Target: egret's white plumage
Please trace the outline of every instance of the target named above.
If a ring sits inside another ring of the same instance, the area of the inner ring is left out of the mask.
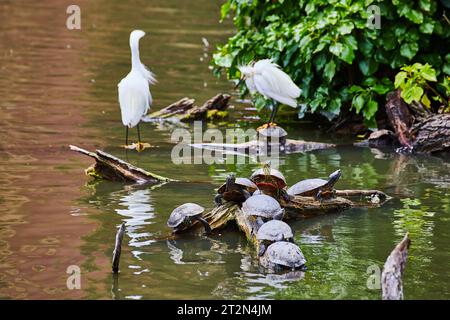
[[[264,96],[286,105],[293,107],[297,107],[297,102],[296,100],[300,95],[302,91],[292,80],[286,73],[282,71],[278,65],[274,63],[269,59],[265,59],[256,62],[254,65],[242,66],[239,69],[245,81],[248,88],[251,93],[258,92]]]
[[[131,50],[131,57],[132,65],[131,70],[126,77],[121,80],[118,85],[119,102],[120,106],[123,125],[131,128],[137,125],[141,119],[148,111],[152,102],[152,97],[149,88],[149,84],[154,84],[156,80],[152,72],[147,69],[146,66],[141,63],[139,55],[139,41],[146,33],[138,29],[131,32],[129,42]]]

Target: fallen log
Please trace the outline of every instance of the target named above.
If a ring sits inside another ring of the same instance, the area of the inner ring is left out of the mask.
[[[407,258],[408,250],[411,242],[407,233],[404,237],[402,241],[396,246],[387,259],[384,265],[381,277],[382,299],[385,300],[402,300],[404,296],[403,291],[403,286],[402,279]]]
[[[310,151],[327,149],[335,147],[337,145],[331,144],[300,140],[287,139],[284,148],[279,148],[279,144],[275,145],[268,145],[262,141],[258,140],[254,140],[242,143],[209,143],[189,144],[194,148],[209,150],[226,154],[249,156],[258,156],[265,155],[276,152],[289,154],[294,153],[301,153],[310,152]]]
[[[414,125],[411,129],[412,133],[415,137],[412,145],[413,151],[421,153],[433,153],[446,150],[450,150],[450,114],[437,114],[427,118],[421,122]]]
[[[70,150],[72,150],[83,154],[95,159],[96,162],[84,171],[87,175],[96,178],[101,178],[106,180],[124,182],[140,183],[141,184],[146,183],[155,184],[168,182],[174,180],[157,175],[134,166],[112,155],[100,150],[96,150],[96,152],[90,152],[76,146],[70,145]]]
[[[181,121],[185,121],[204,120],[218,118],[223,118],[227,116],[227,112],[225,110],[229,107],[229,103],[231,96],[227,94],[217,94],[217,95],[208,100],[201,106],[195,106],[195,100],[186,97],[158,111],[152,113],[145,117],[145,121],[176,118]]]

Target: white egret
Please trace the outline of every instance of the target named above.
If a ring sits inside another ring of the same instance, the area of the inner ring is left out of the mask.
[[[129,149],[128,142],[128,129],[137,126],[138,138],[138,142],[135,148],[139,151],[143,150],[144,146],[140,137],[139,123],[141,119],[148,111],[152,103],[152,97],[149,88],[149,84],[154,84],[156,81],[154,74],[143,64],[141,62],[139,54],[139,41],[145,34],[145,32],[140,30],[133,30],[130,35],[129,42],[131,50],[131,70],[126,77],[119,82],[118,87],[119,102],[121,111],[122,122],[126,129],[126,141],[125,147]]]
[[[264,127],[269,126],[272,124],[278,109],[278,102],[295,108],[297,107],[297,99],[300,95],[302,91],[292,80],[286,73],[282,71],[278,65],[274,63],[269,59],[264,59],[252,64],[252,63],[246,66],[240,66],[239,69],[241,73],[241,81],[245,80],[246,85],[252,95],[256,92],[272,100],[271,113],[269,121]]]

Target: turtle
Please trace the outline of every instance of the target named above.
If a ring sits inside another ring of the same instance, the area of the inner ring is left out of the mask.
[[[283,241],[294,242],[294,236],[292,230],[288,224],[282,221],[276,220],[270,220],[262,225],[259,229],[256,236],[259,246],[259,251],[258,255],[262,256],[266,250],[267,246],[274,242]]]
[[[233,175],[227,176],[227,178],[225,183],[218,189],[218,193],[214,199],[217,206],[220,206],[222,203],[222,199],[228,201],[232,201],[236,202],[241,203],[248,199],[254,191],[258,188],[255,183],[250,180],[246,178],[237,178]]]
[[[280,242],[275,242],[268,246],[268,247],[264,254],[259,259],[261,266],[272,272],[279,272],[285,270],[296,270],[294,269],[306,270],[306,260],[300,248],[295,244],[290,242],[282,241],[278,241]]]
[[[181,205],[173,210],[167,222],[168,227],[173,228],[175,233],[185,229],[191,227],[194,221],[198,221],[203,224],[206,233],[211,233],[211,228],[208,222],[203,218],[201,216],[205,209],[201,206],[197,204],[193,203],[186,203]]]
[[[328,180],[321,179],[317,178],[303,180],[295,184],[288,189],[287,192],[290,196],[294,196],[298,195],[303,196],[312,196],[319,200],[328,199],[334,197],[335,191],[333,188],[334,184],[338,181],[341,176],[341,171],[340,169],[330,174]]]
[[[270,163],[265,163],[263,167],[254,171],[250,178],[264,194],[267,194],[274,197],[278,199],[282,196],[285,200],[289,200],[289,197],[285,190],[286,185],[286,180],[282,173],[275,169],[270,167]]]
[[[256,221],[259,229],[264,223],[264,220],[273,220],[271,219],[280,220],[283,218],[284,212],[279,203],[273,198],[269,196],[263,194],[261,195],[255,195],[250,197],[243,203],[242,208],[243,213],[247,215],[256,217]]]
[[[270,144],[279,143],[280,145],[281,151],[284,151],[286,140],[287,132],[282,128],[276,125],[272,125],[270,126],[262,126],[257,129],[258,137],[265,139],[269,145]]]

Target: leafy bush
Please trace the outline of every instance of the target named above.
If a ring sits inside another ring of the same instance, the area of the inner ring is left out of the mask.
[[[357,0],[227,0],[222,7],[222,19],[232,14],[237,28],[237,34],[230,38],[227,44],[218,48],[213,57],[214,73],[219,74],[224,69],[229,79],[237,79],[240,75],[236,66],[264,58],[270,58],[284,69],[303,90],[301,99],[305,106],[299,109],[299,117],[306,111],[319,112],[332,119],[345,109],[350,109],[363,117],[370,128],[376,127],[375,116],[380,104],[384,103],[386,93],[394,88],[393,80],[400,67],[413,61],[427,63],[435,68],[437,78],[450,74],[450,57],[447,53],[450,46],[450,27],[444,13],[444,7],[439,1],[427,0],[412,1],[402,0],[383,1]],[[367,23],[373,13],[366,8],[375,3],[381,10],[381,29],[368,28]],[[241,93],[246,93],[246,89],[242,86]]]
[[[395,77],[394,87],[401,89],[401,96],[406,103],[410,104],[414,101],[420,103],[429,109],[433,109],[431,103],[429,96],[431,94],[432,99],[439,102],[440,104],[444,106],[443,110],[446,111],[449,109],[448,103],[448,98],[444,98],[430,83],[431,82],[437,83],[436,75],[436,71],[428,64],[423,65],[419,63],[413,63],[415,64],[402,67],[400,72]],[[439,85],[445,89],[445,93],[447,96],[450,89],[448,85],[448,77]]]

